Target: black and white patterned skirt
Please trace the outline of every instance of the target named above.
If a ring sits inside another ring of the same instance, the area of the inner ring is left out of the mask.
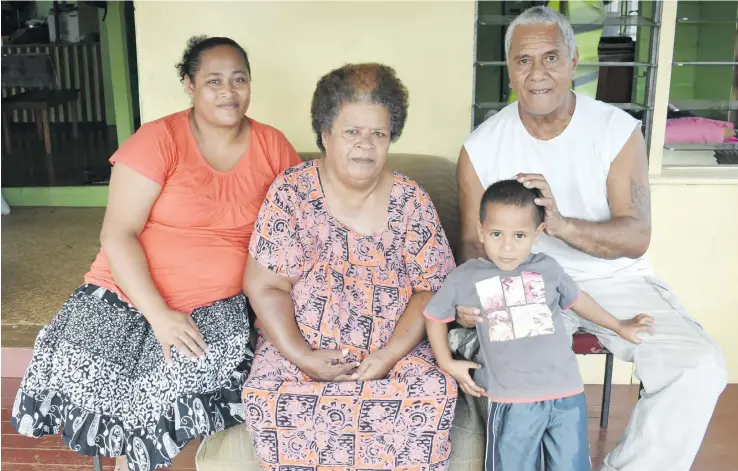
[[[194,310],[191,315],[210,349],[204,359],[189,359],[172,348],[173,363],[169,366],[164,360],[161,347],[144,316],[109,290],[88,284],[77,289],[50,323],[41,330],[35,343],[32,361],[24,377],[13,406],[12,423],[20,434],[35,437],[61,432],[63,441],[72,449],[85,455],[126,456],[130,470],[143,471],[170,466],[173,459],[190,440],[220,431],[244,421],[241,394],[253,357],[249,344],[249,313],[247,297],[239,295]]]

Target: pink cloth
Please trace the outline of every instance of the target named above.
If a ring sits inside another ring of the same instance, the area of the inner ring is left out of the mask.
[[[715,120],[699,117],[687,117],[667,120],[665,138],[665,143],[723,143],[726,139],[725,128],[733,129],[733,123],[724,121]]]

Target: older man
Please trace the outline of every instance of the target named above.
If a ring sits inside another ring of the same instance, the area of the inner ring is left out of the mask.
[[[464,141],[457,167],[462,228],[462,256],[464,260],[484,254],[477,237],[476,221],[482,191],[494,181],[516,177],[527,186],[540,189],[542,196],[537,203],[545,207],[545,233],[536,245],[537,251],[553,256],[586,292],[617,317],[624,319],[643,311],[656,319],[652,335],[645,335],[638,346],[623,340],[613,333],[567,313],[567,328],[574,332],[579,326],[595,334],[619,359],[635,363],[637,376],[641,379],[645,390],[630,418],[624,437],[604,461],[602,471],[688,471],[697,453],[718,398],[728,380],[722,350],[685,311],[667,285],[654,277],[644,254],[650,242],[651,226],[646,150],[639,122],[620,109],[569,90],[579,58],[572,29],[566,18],[548,7],[534,7],[521,14],[509,27],[505,41],[510,82],[519,99],[483,123]],[[457,321],[468,328],[480,319],[475,309],[458,307]]]

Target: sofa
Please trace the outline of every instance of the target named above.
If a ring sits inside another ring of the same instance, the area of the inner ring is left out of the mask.
[[[456,251],[459,246],[459,223],[457,203],[456,170],[454,162],[438,156],[409,154],[390,154],[388,162],[391,168],[406,175],[420,184],[429,194],[437,210],[452,249]],[[456,414],[451,433],[452,448],[449,471],[482,471],[484,467],[485,445],[485,428],[486,400],[468,397],[460,394],[456,409]],[[250,435],[245,423],[205,439],[201,444],[196,457],[198,471],[260,471],[261,467],[255,457]],[[309,153],[300,155],[305,161],[320,157],[318,153]]]

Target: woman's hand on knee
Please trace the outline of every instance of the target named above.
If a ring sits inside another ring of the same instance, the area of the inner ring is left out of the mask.
[[[386,353],[383,349],[379,349],[366,356],[359,365],[356,371],[351,377],[352,380],[361,381],[385,379],[396,363],[392,357]]]
[[[208,348],[196,324],[189,315],[170,309],[165,309],[147,318],[151,325],[157,339],[161,345],[164,357],[167,363],[172,363],[171,352],[171,347],[177,348],[181,353],[190,358],[204,358]]]

